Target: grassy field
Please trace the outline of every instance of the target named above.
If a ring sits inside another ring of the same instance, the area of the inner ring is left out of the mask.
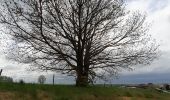
[[[98,86],[94,86],[83,88],[73,86],[69,85],[54,85],[56,86],[51,85],[47,85],[29,84],[10,84],[0,83],[0,100],[170,100],[170,94],[160,93],[155,90],[151,89],[135,89],[121,88],[117,86],[108,87]]]

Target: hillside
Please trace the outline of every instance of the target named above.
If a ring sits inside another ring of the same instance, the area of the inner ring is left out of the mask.
[[[85,88],[76,87],[69,85],[54,85],[56,86],[51,85],[47,85],[29,84],[10,84],[0,83],[0,100],[170,100],[170,94],[161,93],[155,90],[151,89],[138,89],[122,88],[118,86],[107,87],[99,86],[93,86]]]

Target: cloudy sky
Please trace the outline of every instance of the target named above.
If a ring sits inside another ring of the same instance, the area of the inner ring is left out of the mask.
[[[147,15],[147,21],[152,24],[151,25],[149,33],[150,34],[154,37],[159,45],[160,43],[160,48],[161,54],[160,58],[154,61],[151,65],[145,66],[139,66],[135,67],[134,71],[122,71],[119,78],[112,81],[112,83],[144,83],[148,82],[163,83],[170,83],[170,32],[170,0],[127,0],[126,4],[128,9],[132,11],[139,11]],[[4,53],[3,49],[0,49],[0,68],[3,68],[3,72],[2,75],[11,76],[14,80],[14,81],[18,81],[19,79],[23,79],[27,82],[37,82],[37,77],[40,75],[46,75],[49,84],[50,83],[52,82],[52,72],[33,72],[28,70],[28,66],[26,65],[19,64],[5,59]],[[74,79],[69,77],[63,76],[55,73],[56,78],[56,83],[74,83]]]

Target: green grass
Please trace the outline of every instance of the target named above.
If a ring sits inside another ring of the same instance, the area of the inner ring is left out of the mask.
[[[14,84],[0,83],[0,100],[170,100],[170,94],[160,93],[155,90],[151,89],[137,89],[121,88],[117,86],[108,87],[98,86],[90,86],[85,88],[81,87],[77,87],[70,85],[54,85],[56,86],[51,85],[47,85],[31,84]]]

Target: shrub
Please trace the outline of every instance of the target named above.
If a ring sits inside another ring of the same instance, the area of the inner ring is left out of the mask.
[[[19,84],[25,84],[24,80],[22,79],[20,79],[19,82]]]

